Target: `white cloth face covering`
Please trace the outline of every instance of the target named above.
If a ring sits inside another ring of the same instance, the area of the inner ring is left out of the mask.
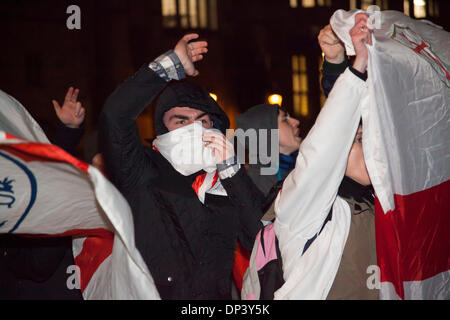
[[[176,170],[183,175],[187,176],[202,170],[208,173],[214,172],[216,169],[216,161],[211,148],[205,146],[205,142],[202,141],[203,133],[217,131],[216,129],[205,129],[200,122],[195,122],[188,125],[171,131],[162,135],[157,136],[153,143],[153,144],[165,159],[169,161],[174,168]]]

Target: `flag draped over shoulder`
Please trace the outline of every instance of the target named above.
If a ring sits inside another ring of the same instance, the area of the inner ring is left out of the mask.
[[[425,21],[414,20],[397,11],[381,11],[374,14],[373,46],[369,46],[368,85],[368,98],[361,106],[363,121],[363,145],[365,160],[376,195],[376,230],[377,262],[380,269],[381,283],[380,296],[384,299],[450,299],[450,293],[450,134],[450,78],[449,74],[450,54],[450,34],[439,27]],[[345,44],[349,55],[353,50],[349,32],[354,23],[354,17],[360,10],[347,12],[339,9],[332,17],[331,24],[334,31]]]
[[[75,262],[78,267],[80,288],[85,299],[159,299],[159,295],[147,267],[134,243],[134,228],[130,209],[126,201],[113,185],[95,168],[73,157],[58,147],[51,145],[40,127],[17,101],[0,90],[0,233],[10,233],[37,236],[73,236],[73,250]]]

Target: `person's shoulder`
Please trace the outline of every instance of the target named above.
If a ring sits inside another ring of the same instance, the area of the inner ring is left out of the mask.
[[[156,149],[151,145],[150,146],[146,145],[143,145],[143,150],[147,158],[151,165],[155,170],[151,170],[155,172],[156,172],[158,176],[159,176],[168,170],[173,168],[172,166],[164,156]]]
[[[165,160],[160,153],[151,146],[143,145],[142,147],[145,154],[149,159],[151,162],[156,161],[160,158],[164,159]]]

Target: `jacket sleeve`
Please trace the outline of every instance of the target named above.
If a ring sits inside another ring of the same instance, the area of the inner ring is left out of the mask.
[[[70,128],[66,126],[60,121],[58,119],[58,124],[56,134],[50,139],[53,144],[63,149],[67,152],[73,155],[74,151],[81,139],[85,131],[85,125],[84,121],[79,128]]]
[[[67,251],[72,249],[72,237],[50,238],[37,239],[35,238],[27,238],[11,234],[0,235],[0,247],[2,247],[2,259],[0,259],[0,264],[6,265],[17,281],[20,279],[27,279],[36,282],[43,282],[49,279],[54,274],[61,263]]]
[[[336,64],[330,63],[324,58],[322,69],[322,74],[321,85],[325,95],[327,98],[336,81],[349,65],[347,58],[340,64]]]
[[[145,64],[137,72],[118,87],[108,98],[105,103],[100,116],[99,129],[99,143],[108,171],[110,178],[121,191],[126,190],[133,186],[140,183],[144,179],[157,174],[155,169],[145,152],[140,138],[136,121],[138,116],[167,84],[165,80],[160,77]]]
[[[345,173],[347,159],[361,116],[359,105],[365,88],[365,82],[358,77],[348,68],[338,79],[314,125],[301,145],[294,169],[285,180],[275,203],[275,211],[277,216],[274,227],[279,241],[280,249],[283,254],[283,267],[284,271],[291,269],[289,265],[295,258],[289,259],[300,255],[307,240],[316,234],[322,225],[336,197],[338,188]]]
[[[260,220],[262,219],[263,213],[261,208],[264,201],[264,196],[260,190],[253,183],[242,166],[237,173],[233,177],[222,180],[221,182],[231,200],[240,212],[239,216],[241,228],[238,237],[239,241],[243,247],[250,251],[251,251],[256,235],[263,226]]]

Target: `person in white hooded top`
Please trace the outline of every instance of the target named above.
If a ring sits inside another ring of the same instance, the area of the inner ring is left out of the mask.
[[[367,26],[367,16],[362,13],[355,16],[355,24],[350,33],[356,53],[355,62],[337,80],[313,127],[301,145],[294,169],[286,179],[275,203],[276,218],[274,224],[274,230],[278,240],[282,259],[284,284],[274,294],[274,299],[371,299],[377,297],[377,291],[370,292],[364,277],[368,264],[376,263],[373,216],[373,205],[369,205],[361,211],[368,213],[362,229],[352,208],[352,202],[337,194],[345,180],[364,193],[371,183],[365,164],[362,147],[361,112],[359,106],[365,91],[365,76],[368,60],[368,51],[366,45],[372,45],[371,31]],[[243,287],[242,298],[258,298],[258,290],[252,290],[255,277],[252,261]],[[354,269],[356,281],[352,281],[352,274],[347,273]],[[360,239],[364,239],[364,245],[359,244]],[[331,219],[327,221],[331,209]],[[359,253],[364,257],[358,258]],[[313,242],[309,241],[316,236]]]

